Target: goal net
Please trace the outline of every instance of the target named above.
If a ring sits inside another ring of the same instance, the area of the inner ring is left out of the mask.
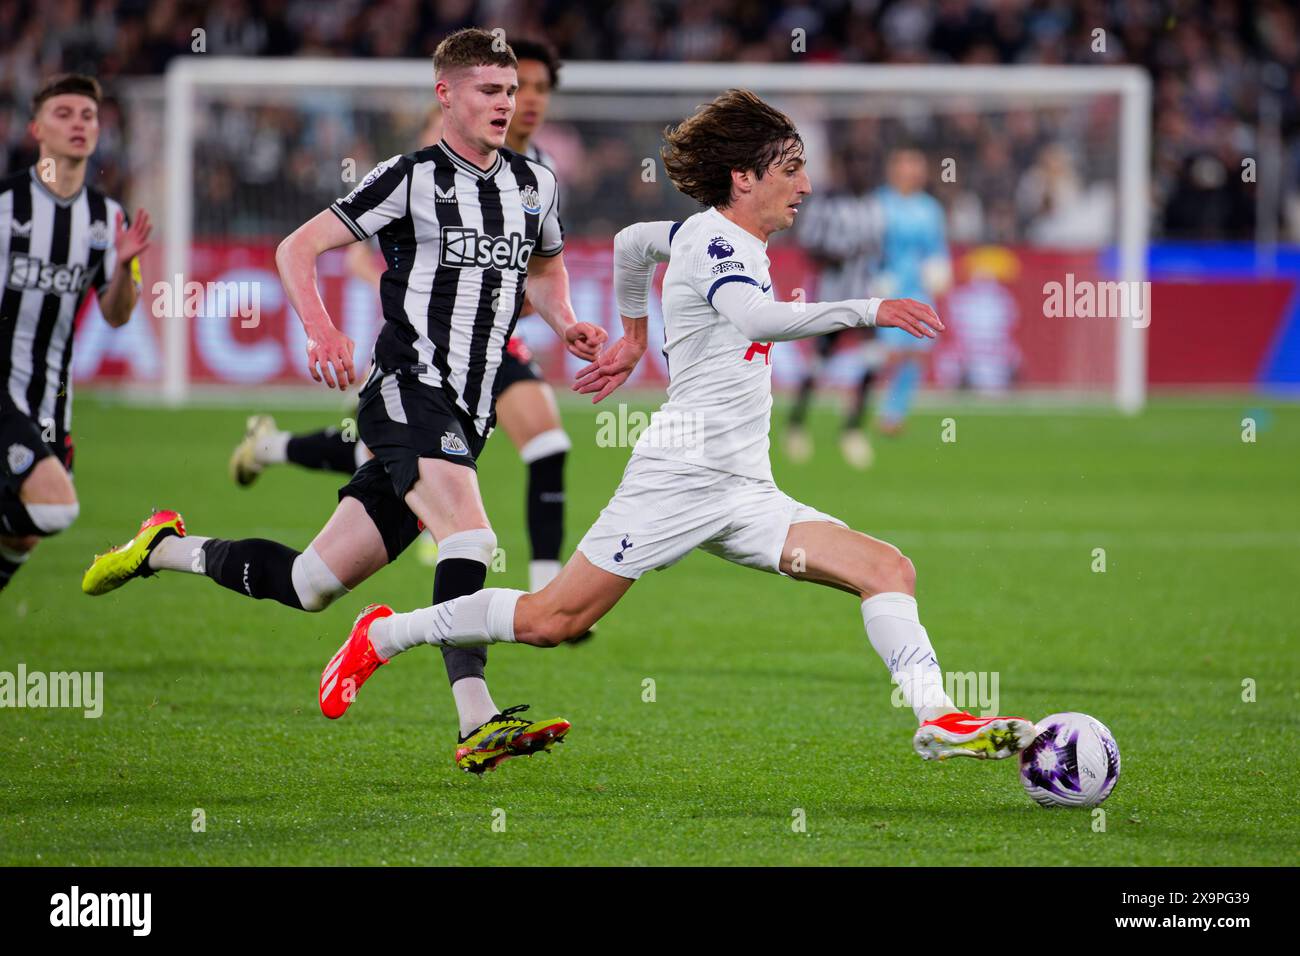
[[[813,190],[801,213],[816,221],[819,202],[867,197],[886,184],[888,155],[905,146],[925,157],[925,190],[943,206],[949,269],[932,271],[934,300],[949,327],[925,364],[928,389],[1023,398],[1097,401],[1135,412],[1145,397],[1144,329],[1151,304],[1143,295],[1148,216],[1149,92],[1146,74],[1128,67],[982,67],[608,63],[567,63],[537,144],[551,156],[560,182],[567,259],[577,314],[618,334],[611,273],[611,237],[624,224],[643,219],[682,219],[698,209],[669,184],[658,156],[663,130],[727,87],[748,87],[793,117],[802,132]],[[146,264],[145,323],[129,343],[104,340],[78,359],[82,378],[145,383],[175,403],[205,392],[307,385],[302,333],[277,279],[272,258],[277,241],[362,180],[375,162],[417,148],[433,100],[430,62],[189,57],[174,61],[162,85],[141,86],[127,97],[136,203],[149,206],[160,226],[156,254]],[[769,255],[779,298],[814,297],[829,287],[827,246],[855,245],[859,229],[848,201],[850,220],[831,220],[818,241],[802,226],[774,236]],[[319,265],[323,297],[337,323],[368,353],[381,321],[376,293],[333,252]],[[552,379],[567,379],[575,366],[536,316],[518,327]],[[777,388],[792,386],[815,357],[807,342],[780,346],[772,366]],[[824,372],[831,382],[850,382],[864,358],[851,343],[832,355]],[[662,358],[653,346],[632,384],[658,389],[667,378]],[[156,344],[152,363],[136,355],[146,337]],[[652,313],[652,342],[662,339],[661,316]],[[888,289],[864,287],[849,292],[863,296]]]

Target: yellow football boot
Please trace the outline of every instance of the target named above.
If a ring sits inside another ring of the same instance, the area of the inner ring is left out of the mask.
[[[471,773],[480,774],[493,769],[508,757],[529,755],[550,750],[555,743],[561,743],[572,725],[566,720],[559,718],[530,722],[512,715],[528,709],[526,704],[508,708],[461,739],[455,754],[455,763],[459,768]]]
[[[186,533],[182,517],[177,511],[163,510],[154,513],[143,522],[135,536],[125,543],[101,555],[96,555],[83,576],[82,591],[95,597],[113,591],[134,577],[153,574],[147,563],[147,558],[159,541],[171,536],[183,537]]]

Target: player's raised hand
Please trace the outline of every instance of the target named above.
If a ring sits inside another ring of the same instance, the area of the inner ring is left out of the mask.
[[[945,326],[930,306],[916,300],[908,299],[887,299],[882,301],[876,313],[875,322],[876,327],[890,327],[901,328],[917,338],[935,338],[939,332],[945,331]]]
[[[624,336],[610,348],[602,350],[596,360],[579,371],[571,388],[581,394],[594,394],[593,404],[601,401],[624,383],[635,368],[645,350],[645,345]]]
[[[125,216],[119,211],[115,226],[115,249],[118,262],[125,265],[148,248],[152,224],[146,209],[140,208],[129,228],[124,226]]]
[[[595,360],[601,347],[609,337],[604,329],[587,322],[578,322],[564,329],[564,338],[568,351],[575,356],[590,362]]]
[[[332,325],[326,326],[308,331],[307,348],[308,369],[314,380],[325,383],[328,387],[343,390],[356,381],[356,377],[353,363],[354,341]]]

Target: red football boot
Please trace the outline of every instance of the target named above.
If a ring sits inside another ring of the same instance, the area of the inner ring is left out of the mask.
[[[327,718],[336,719],[342,716],[355,699],[357,691],[379,666],[388,663],[374,648],[369,637],[370,626],[375,621],[393,614],[393,610],[386,605],[372,604],[363,610],[354,624],[349,637],[331,659],[322,673],[319,697],[321,711]]]

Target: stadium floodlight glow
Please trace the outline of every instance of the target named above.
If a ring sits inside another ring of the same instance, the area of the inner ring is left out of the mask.
[[[627,116],[626,110],[637,103],[649,110],[677,109],[685,98],[701,103],[725,88],[746,87],[762,94],[816,95],[879,94],[902,98],[908,94],[936,99],[1004,97],[1027,103],[1104,96],[1118,97],[1116,279],[1133,283],[1145,282],[1150,188],[1150,78],[1141,68],[1130,66],[1007,66],[590,62],[565,63],[562,90],[550,112],[554,119],[596,118],[601,115]],[[432,90],[432,65],[428,59],[386,61],[300,58],[241,58],[201,56],[173,58],[165,76],[164,166],[166,207],[165,276],[189,275],[194,218],[195,113],[201,93],[250,90],[269,97],[309,88],[337,93],[375,89]],[[1132,413],[1144,407],[1146,392],[1146,343],[1144,323],[1123,320],[1116,325],[1112,400],[1119,409]],[[170,316],[163,331],[165,362],[163,396],[170,403],[181,403],[189,396],[189,323],[183,316]]]

